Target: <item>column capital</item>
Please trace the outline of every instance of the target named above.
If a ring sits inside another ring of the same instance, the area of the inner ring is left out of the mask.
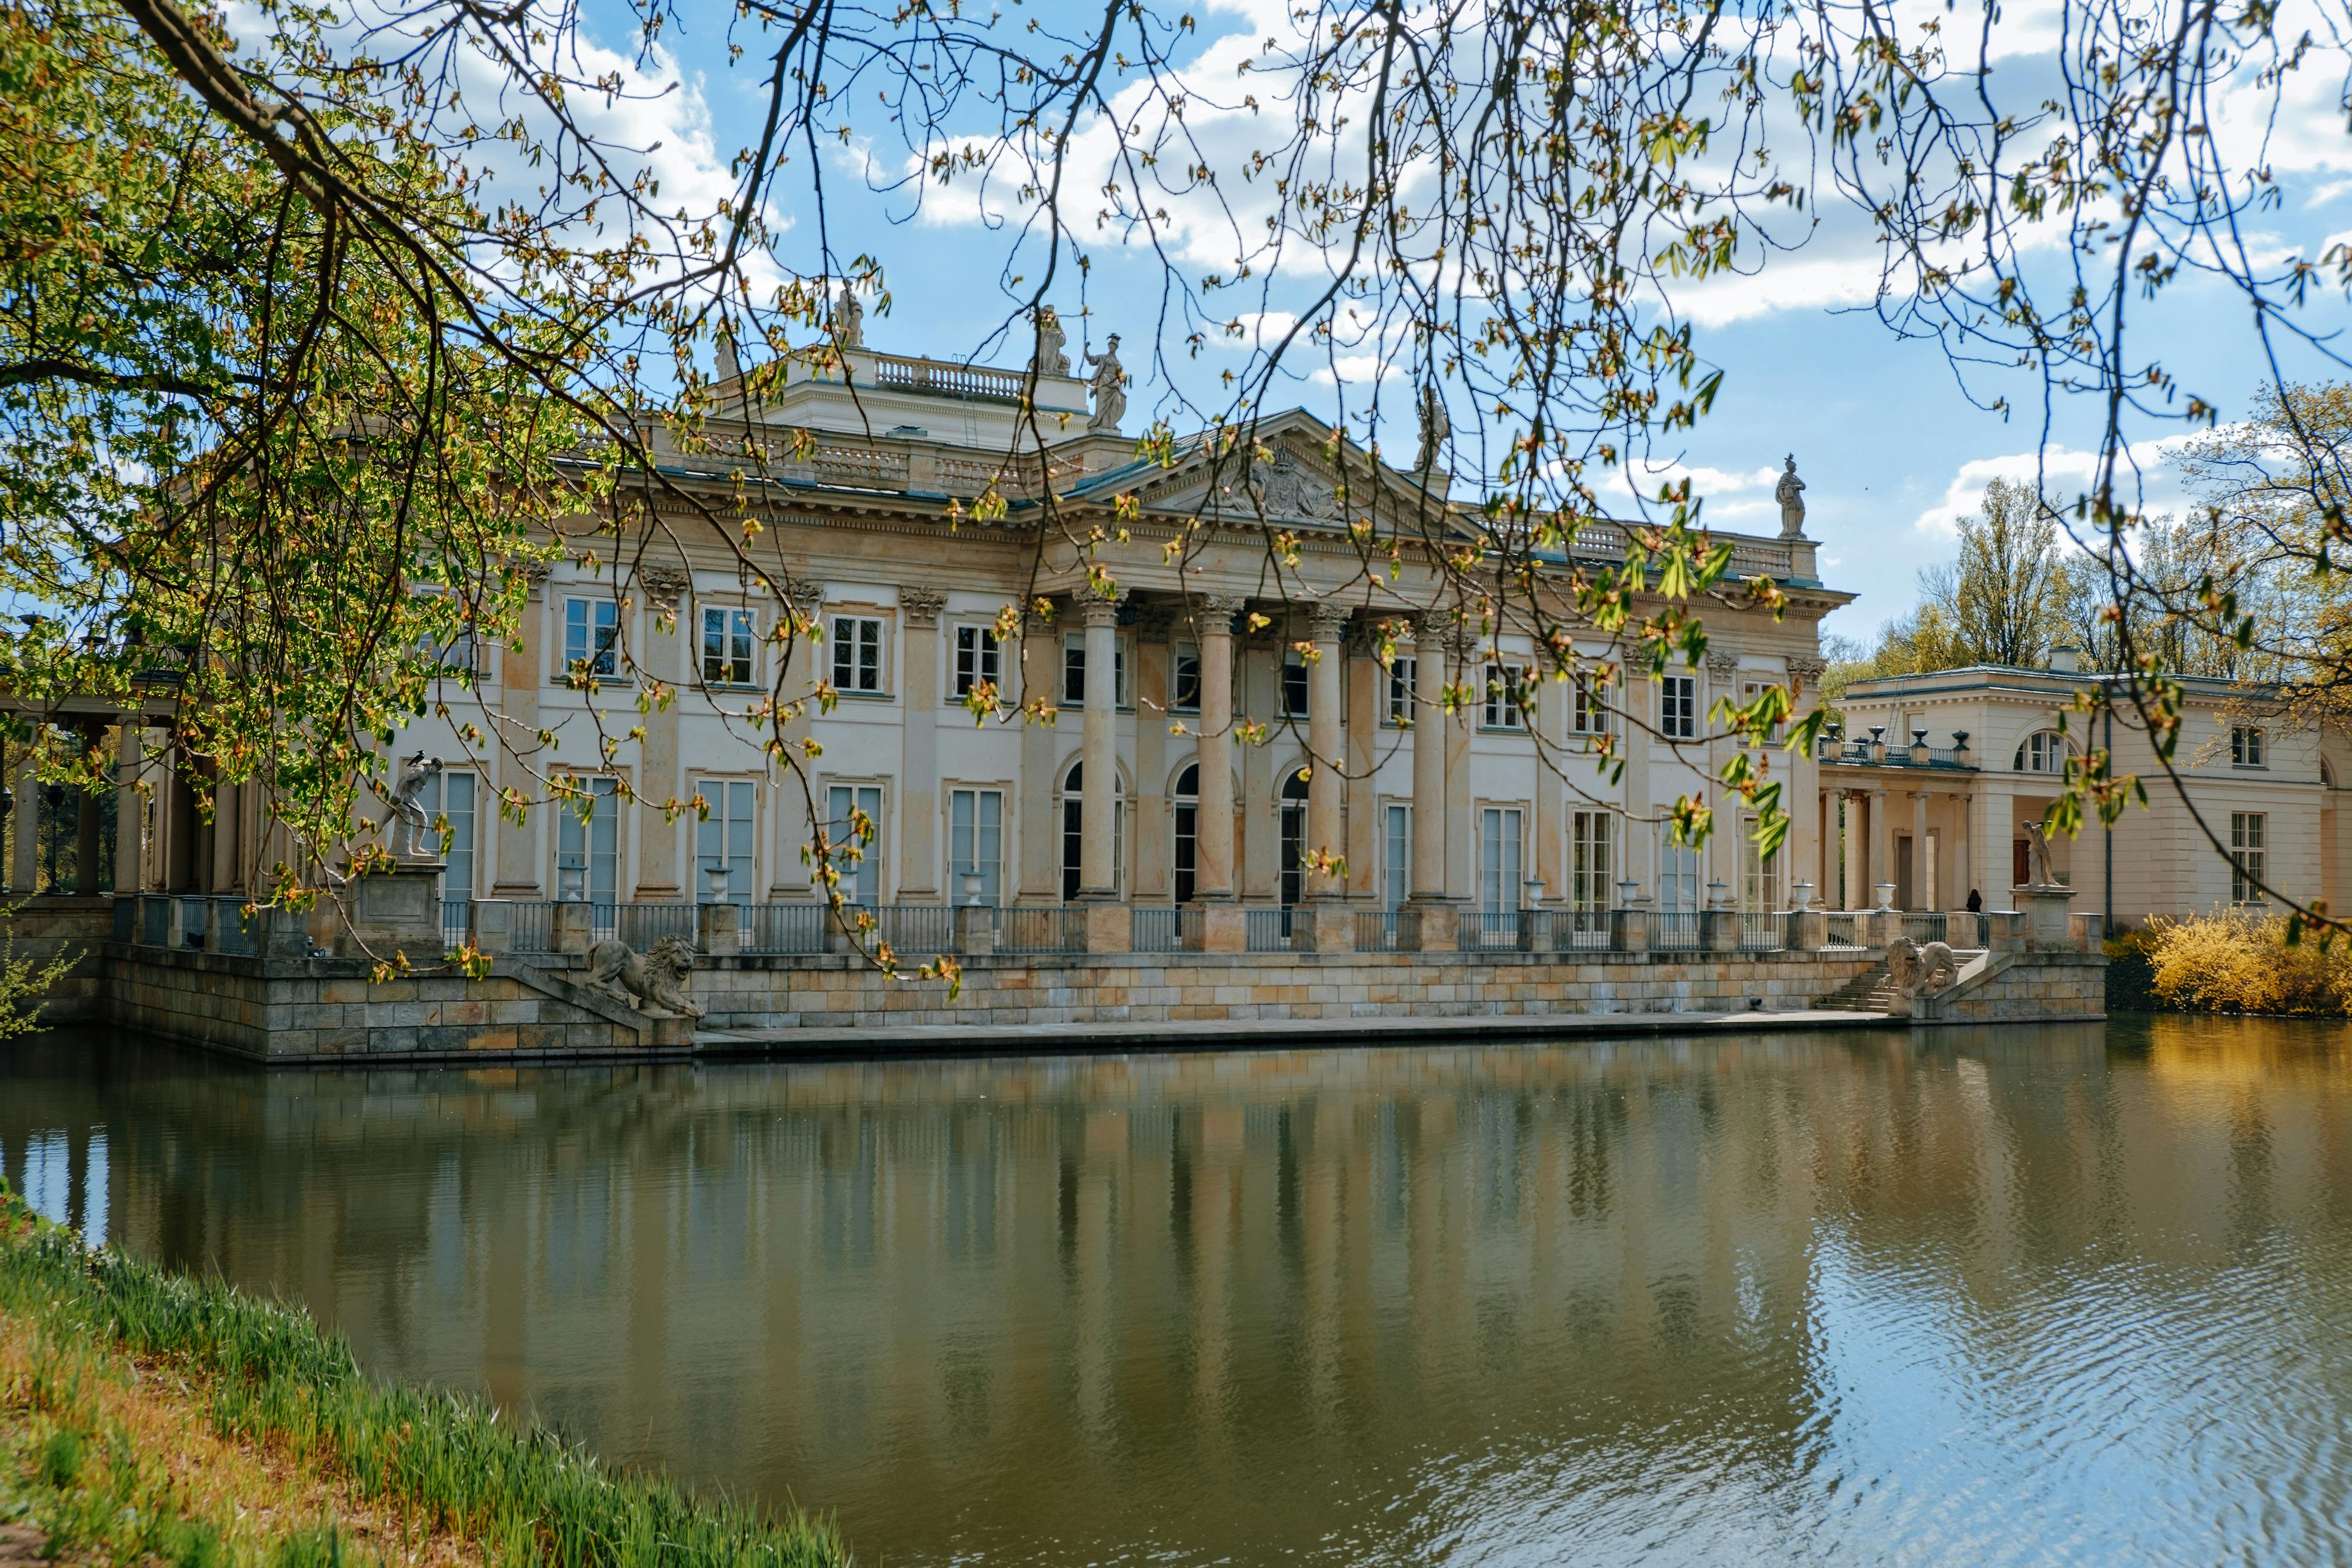
[[[1118,590],[1108,598],[1090,592],[1082,596],[1079,608],[1084,625],[1090,629],[1099,627],[1115,627],[1118,623],[1121,610],[1129,596],[1128,590]]]
[[[1827,661],[1822,657],[1799,655],[1784,660],[1786,671],[1794,692],[1801,692],[1808,686],[1817,685],[1828,668]]]
[[[1727,680],[1738,673],[1738,658],[1736,653],[1711,650],[1705,655],[1705,666],[1709,675],[1717,681]]]
[[[1353,606],[1318,601],[1307,607],[1311,640],[1318,643],[1337,643],[1343,638],[1349,622],[1353,614]]]
[[[793,581],[786,587],[785,595],[794,611],[804,619],[813,618],[823,606],[824,589],[823,583],[808,579],[800,579]]]
[[[679,599],[691,586],[690,574],[677,566],[665,562],[654,561],[642,564],[635,572],[635,580],[654,608],[665,613],[675,611]]]
[[[909,627],[928,629],[935,628],[944,609],[946,591],[928,586],[900,586],[898,596],[898,604]]]
[[[1192,618],[1197,632],[1231,634],[1231,622],[1244,612],[1247,601],[1245,596],[1239,594],[1208,594],[1194,596]]]

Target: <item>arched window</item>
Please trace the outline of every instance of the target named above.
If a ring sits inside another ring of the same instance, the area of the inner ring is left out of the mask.
[[[1280,852],[1280,902],[1286,906],[1299,903],[1303,893],[1302,857],[1306,834],[1309,786],[1303,768],[1289,770],[1281,788],[1279,805]]]
[[[2063,773],[2068,752],[2066,739],[2055,729],[2043,729],[2032,734],[2020,743],[2013,760],[2013,769],[2020,772],[2044,774]]]
[[[1066,901],[1076,901],[1081,889],[1084,833],[1083,810],[1083,762],[1074,764],[1066,778],[1062,794],[1063,842],[1063,894]],[[1123,892],[1123,828],[1125,810],[1123,780],[1114,775],[1113,847],[1113,890]]]
[[[1177,778],[1173,792],[1173,834],[1174,901],[1180,904],[1192,902],[1196,895],[1197,835],[1199,768],[1197,763],[1186,766]]]
[[[2324,788],[2335,788],[2336,782],[2334,769],[2324,757],[2319,763],[2320,781]]]

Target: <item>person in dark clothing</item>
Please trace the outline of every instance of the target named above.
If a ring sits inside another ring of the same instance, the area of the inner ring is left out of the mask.
[[[1983,908],[1983,899],[1979,890],[1971,889],[1967,900],[1966,908],[1969,913],[1981,913]]]

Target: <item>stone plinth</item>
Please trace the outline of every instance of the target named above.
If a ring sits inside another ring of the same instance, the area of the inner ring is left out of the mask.
[[[1817,955],[1828,947],[1828,915],[1824,910],[1802,909],[1790,912],[1783,917],[1788,921],[1788,946],[1790,951]]]
[[[1241,953],[1246,950],[1246,918],[1243,906],[1233,900],[1219,899],[1187,907],[1198,910],[1197,922],[1180,922],[1180,936],[1186,949],[1213,953]]]
[[[1397,911],[1396,944],[1398,950],[1430,953],[1451,952],[1459,950],[1460,926],[1459,913],[1452,904],[1434,900],[1409,901]]]
[[[1976,948],[1984,946],[1979,913],[1963,909],[1946,912],[1946,942],[1954,948]]]
[[[2069,885],[2052,883],[2014,888],[2013,892],[2017,911],[2025,916],[2027,949],[2032,951],[2081,950],[2080,939],[2070,930],[2070,907],[2075,891]]]
[[[566,902],[557,904],[551,912],[551,943],[553,951],[560,954],[585,954],[593,944],[593,905],[584,902]]]
[[[2077,950],[2086,952],[2103,951],[2105,936],[2105,915],[2098,912],[2078,912],[2070,914],[2068,920],[2070,940]]]
[[[512,900],[478,898],[469,903],[469,933],[477,948],[484,954],[495,956],[514,951],[515,912]]]
[[[1354,951],[1353,914],[1342,899],[1332,897],[1320,897],[1307,900],[1293,910],[1291,926],[1291,950],[1298,952],[1343,953]]]
[[[1084,903],[1084,950],[1090,954],[1123,954],[1132,950],[1132,919],[1129,905],[1116,900]]]
[[[730,901],[701,904],[697,911],[698,946],[703,953],[715,956],[739,954],[741,947],[741,908]]]
[[[1700,934],[1702,949],[1717,953],[1738,951],[1741,941],[1741,915],[1737,910],[1712,908],[1700,912]]]
[[[405,953],[412,964],[437,962],[446,948],[441,919],[441,892],[446,865],[442,861],[402,860],[389,870],[371,873],[353,881],[349,926],[337,945],[347,956],[371,956],[387,961],[394,951]]]
[[[955,907],[953,917],[955,937],[961,954],[982,956],[992,953],[994,945],[994,909],[989,905],[967,904]]]
[[[1630,906],[1611,911],[1611,947],[1612,951],[1628,953],[1647,951],[1651,939],[1649,911],[1646,907]]]

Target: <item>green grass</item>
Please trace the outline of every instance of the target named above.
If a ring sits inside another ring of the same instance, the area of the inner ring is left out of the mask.
[[[548,1429],[502,1417],[480,1399],[388,1385],[363,1373],[341,1336],[324,1334],[300,1308],[254,1299],[216,1280],[194,1280],[107,1249],[89,1249],[73,1232],[38,1220],[0,1183],[0,1309],[56,1335],[75,1335],[172,1365],[209,1391],[208,1420],[222,1437],[267,1448],[343,1479],[359,1498],[381,1500],[476,1542],[492,1568],[831,1568],[849,1558],[832,1525],[794,1511],[771,1511],[690,1497],[661,1479],[610,1469]],[[73,1490],[100,1437],[61,1424],[38,1443],[31,1467],[40,1483],[63,1496]],[[221,1539],[202,1524],[162,1521],[142,1548],[176,1568],[221,1568]],[[272,1568],[343,1568],[346,1552],[331,1528],[291,1533],[279,1542]],[[33,1408],[72,1409],[71,1389],[35,1390]]]

